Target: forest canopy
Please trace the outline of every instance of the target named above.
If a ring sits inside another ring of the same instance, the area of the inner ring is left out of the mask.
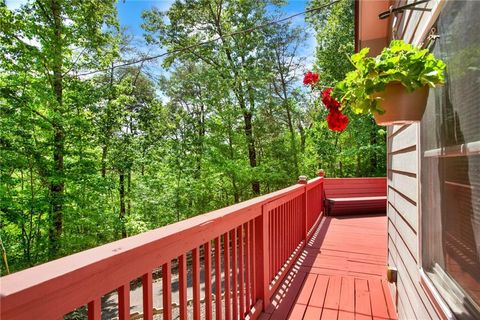
[[[137,46],[119,24],[116,1],[48,0],[28,1],[14,11],[0,0],[0,160],[0,237],[6,258],[2,262],[1,275],[226,206],[294,184],[300,174],[313,178],[319,169],[324,169],[328,177],[382,176],[386,173],[385,132],[368,116],[355,116],[344,132],[329,131],[325,119],[327,112],[317,94],[302,84],[303,75],[312,69],[320,75],[319,86],[334,86],[352,67],[347,58],[354,50],[353,0],[342,0],[322,10],[309,13],[306,18],[316,37],[315,57],[305,57],[308,31],[288,21],[280,24],[268,24],[281,18],[284,1],[270,0],[219,1],[213,0],[176,0],[166,12],[153,8],[143,12],[144,46]],[[125,63],[146,55],[142,48],[159,48],[169,54],[161,61],[153,59],[135,63]],[[324,5],[328,0],[312,0],[309,9]],[[251,32],[239,32],[259,25],[266,26]],[[152,76],[152,64],[160,73]],[[200,46],[192,45],[218,38]]]

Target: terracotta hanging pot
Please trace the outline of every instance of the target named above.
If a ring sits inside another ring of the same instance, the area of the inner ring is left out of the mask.
[[[385,86],[385,91],[376,93],[377,97],[381,98],[380,103],[381,108],[385,110],[385,114],[381,115],[375,112],[374,117],[378,125],[385,125],[406,124],[421,121],[423,114],[425,110],[429,91],[428,85],[409,93],[406,88],[399,82],[392,82]]]

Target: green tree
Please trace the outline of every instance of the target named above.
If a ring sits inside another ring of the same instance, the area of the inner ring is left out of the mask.
[[[40,0],[33,2],[29,2],[13,12],[8,9],[5,4],[0,5],[0,46],[5,55],[0,62],[1,76],[3,85],[2,96],[7,111],[14,114],[15,128],[23,128],[22,122],[28,119],[35,122],[24,131],[23,147],[14,148],[30,161],[43,185],[48,188],[48,242],[49,258],[59,256],[66,203],[65,190],[67,177],[66,156],[68,152],[70,127],[75,123],[78,115],[75,111],[84,112],[84,105],[86,101],[84,83],[74,74],[80,70],[103,67],[115,54],[115,40],[110,30],[117,28],[115,1],[105,1],[98,3],[79,1]],[[8,135],[3,143],[7,145],[12,142]],[[44,206],[35,209],[44,210]]]
[[[256,112],[259,106],[258,97],[261,93],[259,88],[265,88],[265,82],[268,78],[271,63],[266,54],[266,35],[274,30],[266,28],[260,32],[242,33],[232,37],[227,35],[236,31],[250,28],[267,21],[266,10],[269,1],[256,1],[252,0],[244,1],[218,2],[211,0],[198,0],[200,1],[175,2],[166,14],[155,9],[144,13],[145,22],[143,26],[149,33],[146,39],[151,43],[157,43],[171,51],[214,38],[219,38],[217,41],[187,51],[179,55],[172,55],[165,61],[165,65],[169,66],[175,61],[183,62],[200,60],[207,65],[228,83],[237,106],[242,111],[245,140],[247,146],[249,163],[252,170],[251,179],[252,193],[256,195],[260,194],[260,183],[256,176],[256,169],[258,165],[258,153],[255,137],[254,122]]]

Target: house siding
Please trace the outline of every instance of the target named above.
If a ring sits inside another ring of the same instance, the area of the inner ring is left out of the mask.
[[[388,184],[388,264],[398,270],[397,283],[389,285],[396,304],[399,319],[440,319],[435,308],[420,283],[421,250],[420,241],[420,231],[421,227],[419,207],[420,192],[419,179],[419,124],[389,126],[387,130]],[[402,14],[397,15],[396,24],[391,26],[396,39],[402,39],[409,43],[420,44],[427,35],[441,8],[443,1],[434,0],[419,6],[423,8],[432,8],[432,12],[422,11],[406,11]],[[413,1],[400,0],[393,4],[394,8]]]
[[[432,304],[420,284],[419,264],[420,259],[419,246],[419,195],[418,188],[419,180],[417,140],[418,142],[418,124],[413,124],[402,126],[392,126],[388,128],[387,142],[388,168],[387,178],[388,188],[388,264],[398,269],[398,276],[396,285],[389,286],[396,303],[399,319],[435,319],[439,318]]]

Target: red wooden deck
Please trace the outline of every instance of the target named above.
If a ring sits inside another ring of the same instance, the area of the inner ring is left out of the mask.
[[[56,260],[0,278],[0,318],[9,320],[60,319],[66,314],[87,304],[88,320],[100,320],[108,316],[102,313],[102,297],[113,291],[117,291],[118,303],[111,307],[117,311],[120,320],[131,319],[130,283],[141,278],[142,294],[142,311],[144,320],[154,320],[154,313],[161,312],[153,306],[161,298],[163,319],[170,320],[174,318],[174,310],[180,314],[180,319],[188,319],[191,312],[194,319],[257,319],[260,315],[265,319],[394,319],[395,313],[385,279],[387,233],[386,216],[360,216],[324,217],[324,180],[322,176],[311,180],[300,179],[299,184],[231,206]],[[154,276],[162,281],[161,297],[153,294]],[[354,213],[360,214],[365,211],[354,209]],[[207,293],[215,292],[215,300]],[[202,304],[207,306],[202,312]],[[192,296],[191,304],[187,299]]]
[[[396,313],[385,277],[386,272],[387,242],[387,218],[383,216],[345,216],[343,217],[325,217],[295,265],[272,298],[272,303],[262,315],[260,319],[373,319],[396,319]]]

